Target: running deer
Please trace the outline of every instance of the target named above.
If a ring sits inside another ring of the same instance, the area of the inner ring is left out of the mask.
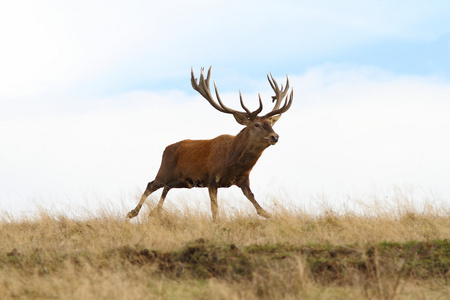
[[[285,96],[289,93],[289,80],[287,76],[285,88],[279,88],[277,83],[271,74],[266,77],[275,93],[272,97],[275,104],[273,110],[263,116],[258,116],[263,107],[260,94],[259,98],[259,108],[252,112],[245,106],[240,92],[240,103],[244,111],[237,111],[225,106],[221,100],[215,82],[214,85],[217,102],[213,98],[209,85],[211,66],[205,80],[202,67],[198,85],[191,68],[191,81],[193,89],[201,95],[217,110],[223,113],[232,114],[238,123],[246,127],[235,136],[221,135],[211,140],[184,140],[167,146],[163,154],[161,165],[155,179],[148,184],[137,206],[127,214],[127,219],[137,216],[147,197],[156,190],[164,188],[159,202],[150,215],[158,214],[161,210],[169,189],[178,188],[207,187],[209,192],[213,220],[218,219],[217,189],[234,185],[238,186],[255,208],[258,215],[269,219],[270,214],[259,205],[250,189],[249,174],[264,150],[269,146],[277,143],[279,138],[278,134],[274,132],[272,127],[282,114],[290,108],[293,98],[293,89],[285,100]]]

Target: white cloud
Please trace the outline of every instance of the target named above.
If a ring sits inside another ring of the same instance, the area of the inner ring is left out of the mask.
[[[450,194],[444,178],[448,178],[450,170],[450,159],[446,154],[450,148],[450,122],[446,116],[450,108],[447,96],[450,91],[450,86],[424,78],[398,78],[377,72],[373,78],[365,69],[362,73],[354,70],[336,71],[328,69],[323,74],[321,70],[314,70],[294,83],[296,87],[315,82],[313,90],[308,90],[308,84],[305,88],[305,108],[297,107],[299,115],[295,120],[286,116],[287,128],[297,127],[298,149],[291,165],[299,166],[296,182],[306,194],[315,194],[322,187],[332,199],[342,199],[342,194],[356,195],[364,198],[374,186],[379,186],[383,190],[392,185],[407,186],[415,186],[426,191],[432,190],[445,196],[448,201]],[[297,92],[297,102],[302,101],[302,92]],[[330,193],[331,188],[335,189],[336,193]]]

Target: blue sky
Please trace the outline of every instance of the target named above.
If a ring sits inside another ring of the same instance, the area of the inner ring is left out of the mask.
[[[260,91],[267,101],[271,94],[265,75],[271,71],[281,84],[288,73],[295,91],[294,105],[275,128],[281,137],[279,145],[267,150],[253,174],[259,195],[272,194],[284,189],[294,203],[302,205],[322,193],[331,203],[347,197],[364,198],[370,193],[387,194],[395,185],[421,191],[419,198],[431,191],[436,198],[449,201],[450,192],[442,178],[450,176],[448,121],[445,113],[450,111],[450,3],[446,1],[386,1],[256,1],[74,1],[12,1],[0,4],[0,96],[1,138],[5,145],[0,151],[1,207],[4,211],[22,210],[37,198],[52,206],[64,202],[76,207],[85,205],[78,199],[121,199],[126,207],[133,206],[136,197],[158,170],[160,154],[167,144],[186,138],[210,138],[223,133],[237,133],[240,128],[233,119],[216,112],[192,90],[189,79],[191,66],[197,75],[201,67],[213,66],[213,77],[225,99],[234,106],[240,88],[251,107]],[[279,166],[269,177],[266,170],[273,170],[273,164]]]
[[[156,4],[150,1],[62,1],[17,1],[2,5],[2,33],[4,46],[1,60],[3,67],[0,76],[10,85],[0,91],[4,97],[25,95],[27,90],[36,94],[108,94],[140,89],[182,89],[190,92],[189,82],[185,78],[191,66],[215,65],[217,80],[222,80],[222,89],[233,89],[242,80],[258,80],[269,70],[276,74],[301,74],[314,66],[326,64],[342,64],[371,66],[398,74],[437,75],[448,79],[450,67],[448,55],[449,48],[450,6],[446,1],[304,1],[280,1],[275,5],[270,1],[168,1]]]

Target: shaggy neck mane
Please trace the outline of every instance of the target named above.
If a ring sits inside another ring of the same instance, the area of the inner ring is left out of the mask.
[[[238,166],[250,169],[254,166],[261,155],[265,148],[260,146],[255,145],[249,142],[249,131],[247,127],[246,127],[240,131],[238,135],[236,135],[229,151],[228,160],[229,165]]]

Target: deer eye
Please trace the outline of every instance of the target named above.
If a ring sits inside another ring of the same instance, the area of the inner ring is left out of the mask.
[[[258,122],[257,122],[253,125],[257,128],[261,126],[262,125]]]

